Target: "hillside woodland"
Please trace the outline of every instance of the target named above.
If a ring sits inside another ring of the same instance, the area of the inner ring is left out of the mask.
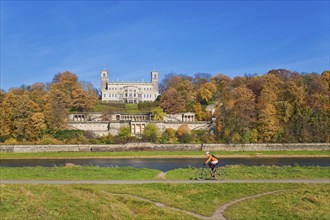
[[[28,86],[24,85],[19,88],[12,88],[7,92],[0,90],[0,142],[8,144],[25,143],[47,144],[82,143],[123,143],[133,141],[148,141],[166,143],[269,143],[330,142],[330,136],[330,71],[325,71],[321,74],[313,73],[298,73],[283,69],[275,69],[263,75],[252,75],[238,76],[233,79],[223,74],[211,75],[197,72],[194,76],[173,73],[166,75],[161,85],[161,95],[154,103],[141,103],[135,106],[126,106],[122,104],[115,104],[101,103],[98,92],[91,83],[79,81],[78,76],[70,72],[65,72],[55,75],[51,83],[37,83]],[[118,110],[138,112],[153,112],[155,120],[160,120],[164,117],[164,113],[171,114],[186,112],[195,112],[198,121],[212,120],[215,125],[212,131],[190,131],[188,127],[183,124],[178,130],[168,129],[162,134],[158,131],[156,126],[148,125],[142,137],[131,137],[128,128],[122,128],[118,136],[96,137],[89,132],[67,130],[66,114],[74,112],[103,111],[105,116],[109,112]]]

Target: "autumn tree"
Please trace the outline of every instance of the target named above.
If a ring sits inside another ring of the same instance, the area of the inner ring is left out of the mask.
[[[212,82],[207,82],[201,85],[200,86],[197,91],[197,98],[199,102],[203,103],[207,103],[212,99],[215,94],[216,89],[216,85]]]
[[[185,123],[183,124],[178,128],[176,132],[178,140],[182,143],[188,143],[190,142],[192,138],[191,133],[191,131],[188,125],[188,124]]]
[[[5,138],[11,137],[20,140],[37,140],[41,138],[46,128],[44,116],[42,112],[40,107],[34,102],[30,98],[27,91],[21,94],[21,90],[13,89],[8,92],[2,103],[3,110],[1,112],[2,116],[1,123],[2,123],[1,130],[1,136]]]
[[[267,143],[272,142],[276,142],[277,138],[278,132],[280,132],[280,126],[279,121],[277,117],[276,104],[277,102],[279,89],[281,81],[274,75],[268,74],[263,77],[264,82],[262,89],[256,105],[257,114],[258,132],[260,136],[261,141]]]
[[[66,104],[66,96],[64,93],[57,89],[51,89],[48,93],[46,98],[48,100],[45,106],[45,118],[48,130],[51,133],[53,133],[66,129],[67,125],[66,117],[67,113]]]
[[[196,93],[194,89],[192,81],[192,77],[187,76],[183,75],[177,75],[171,74],[165,78],[163,83],[164,85],[164,91],[161,97],[160,104],[166,113],[170,113],[170,114],[187,111],[193,111],[194,109],[195,99]],[[178,98],[177,105],[178,103],[178,108],[174,107],[169,111],[168,112],[168,108],[164,108],[163,106],[169,106],[171,102],[168,98],[169,94],[170,96],[171,97]],[[164,95],[168,97],[163,98]]]
[[[161,97],[160,104],[161,108],[164,109],[165,112],[169,114],[174,114],[182,112],[186,111],[185,110],[185,104],[184,97],[174,88],[168,88],[170,89],[165,90]]]
[[[198,101],[195,105],[195,115],[198,121],[201,121],[206,120],[208,115],[207,114],[205,111],[204,112],[202,106]]]
[[[85,91],[82,86],[78,81],[78,77],[74,74],[68,71],[55,75],[50,90],[58,90],[64,94],[64,102],[66,108],[72,111],[88,111],[94,108],[96,104],[97,100],[97,95],[96,90],[93,90],[90,85],[84,83]]]
[[[45,84],[43,83],[35,83],[34,85],[33,83],[28,91],[28,94],[31,100],[39,105],[39,107],[43,108],[47,100],[46,99],[47,89]]]

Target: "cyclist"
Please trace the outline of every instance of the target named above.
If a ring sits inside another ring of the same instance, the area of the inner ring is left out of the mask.
[[[218,164],[218,159],[213,155],[209,153],[211,152],[206,152],[206,155],[208,158],[204,164],[208,164],[209,166],[212,170],[212,176],[214,176],[215,169],[217,164]]]

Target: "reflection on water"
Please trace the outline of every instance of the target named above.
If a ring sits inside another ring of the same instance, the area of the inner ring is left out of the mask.
[[[46,167],[63,166],[67,163],[71,163],[83,166],[101,166],[99,167],[129,166],[137,168],[148,168],[166,171],[178,168],[197,167],[201,167],[205,160],[201,158],[185,158],[183,159],[173,158],[137,159],[116,159],[110,158],[112,159],[17,159],[6,159],[0,160],[0,166],[7,167],[27,167],[42,166]],[[268,166],[274,165],[275,166],[292,166],[296,165],[303,166],[330,166],[330,158],[305,158],[301,157],[297,158],[228,158],[219,159],[220,166],[232,165],[261,166],[263,165]]]

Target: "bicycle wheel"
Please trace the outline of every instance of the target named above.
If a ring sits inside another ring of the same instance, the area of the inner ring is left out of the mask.
[[[223,180],[224,178],[224,170],[222,169],[218,169],[216,170],[215,179],[219,180]]]
[[[196,171],[195,176],[197,180],[205,180],[209,175],[209,173],[204,169],[200,169]]]

